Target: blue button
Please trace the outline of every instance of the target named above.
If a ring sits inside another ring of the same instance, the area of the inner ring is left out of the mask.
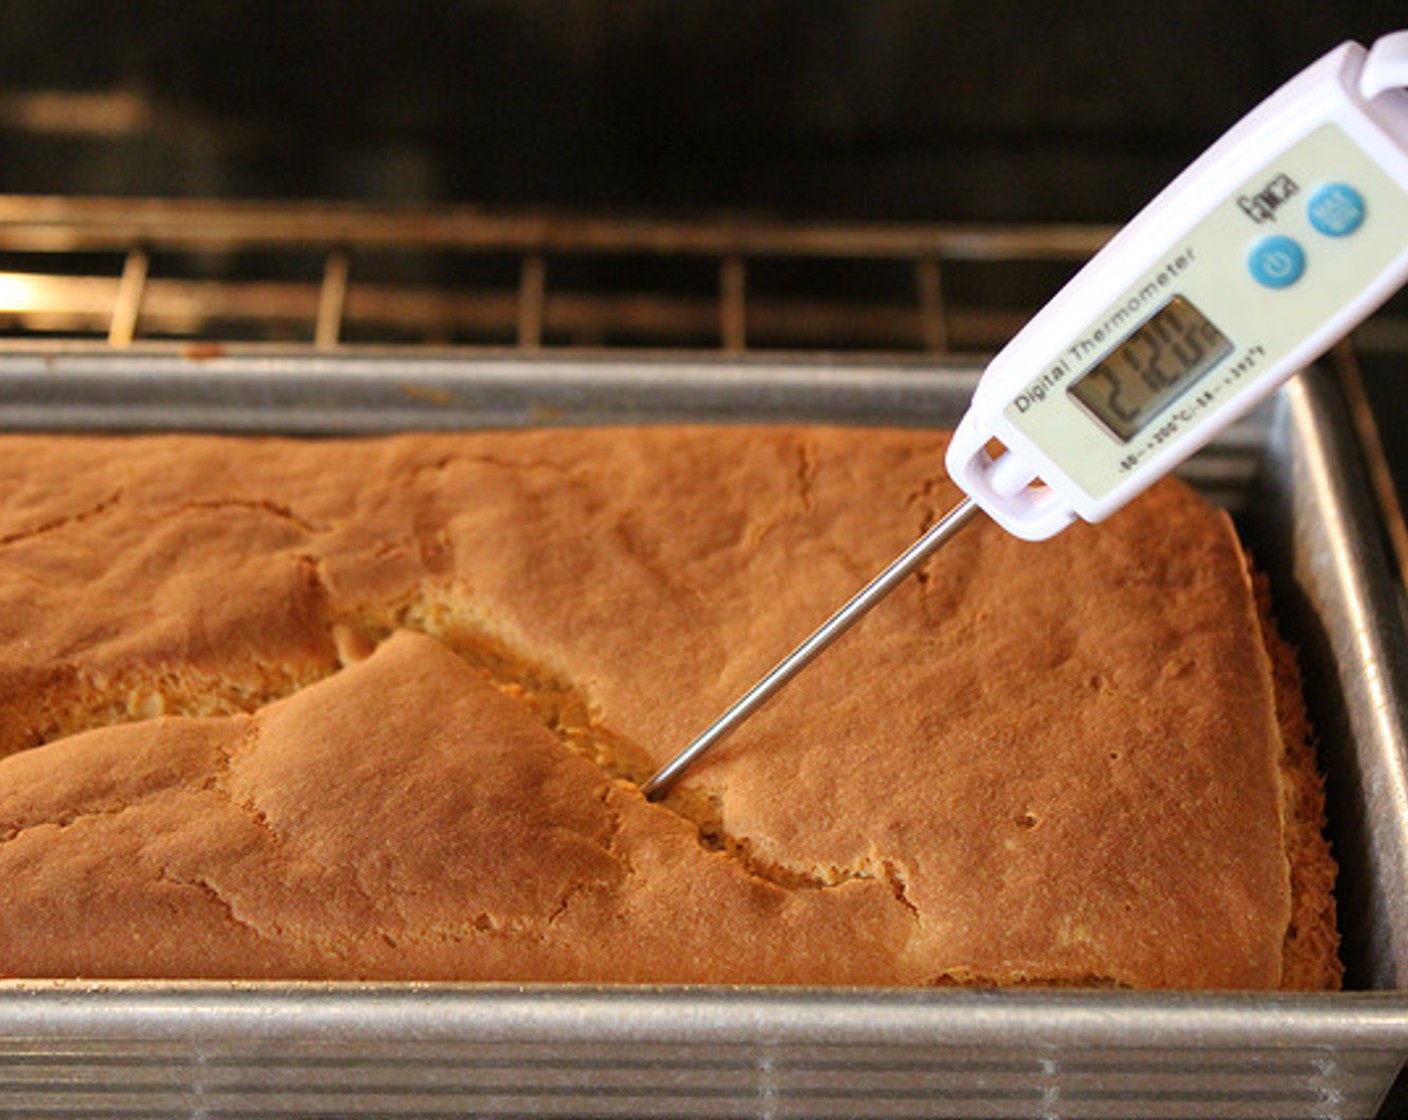
[[[1313,227],[1322,234],[1333,237],[1341,237],[1353,233],[1362,225],[1366,211],[1364,199],[1358,191],[1344,183],[1333,182],[1321,186],[1312,195],[1307,204],[1308,217]]]
[[[1304,272],[1306,259],[1302,246],[1292,238],[1281,235],[1274,235],[1262,239],[1252,247],[1247,264],[1252,277],[1263,286],[1275,289],[1285,288],[1297,281]]]

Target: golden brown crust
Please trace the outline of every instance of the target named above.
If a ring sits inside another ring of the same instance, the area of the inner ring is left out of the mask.
[[[1106,524],[1029,546],[984,523],[972,528],[688,779],[664,807],[646,804],[630,784],[671,753],[953,500],[933,434],[829,429],[679,428],[432,436],[352,441],[10,438],[0,443],[0,752],[0,893],[0,961],[0,972],[27,975],[269,976],[838,983],[1079,983],[1190,987],[1322,986],[1334,982],[1332,865],[1302,720],[1276,699],[1284,652],[1267,646],[1241,552],[1228,521],[1179,484],[1165,484]]]

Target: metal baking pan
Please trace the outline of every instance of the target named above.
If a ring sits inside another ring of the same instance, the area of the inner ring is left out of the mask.
[[[7,1116],[690,1116],[827,1116],[1223,1118],[1373,1118],[1408,1056],[1408,651],[1402,596],[1380,538],[1382,527],[1332,369],[1310,369],[1188,467],[1188,476],[1231,509],[1259,564],[1270,573],[1283,626],[1301,650],[1328,783],[1349,991],[1327,995],[1049,991],[535,987],[476,985],[0,982],[0,1114]],[[748,360],[318,357],[34,350],[0,355],[0,428],[8,430],[197,430],[322,435],[413,429],[613,422],[804,420],[946,426],[956,421],[977,377],[972,366]]]

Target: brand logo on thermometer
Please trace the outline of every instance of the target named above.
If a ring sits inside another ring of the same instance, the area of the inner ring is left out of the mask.
[[[1275,211],[1300,190],[1298,184],[1286,174],[1279,174],[1254,195],[1241,195],[1237,200],[1239,207],[1257,224],[1276,219]]]

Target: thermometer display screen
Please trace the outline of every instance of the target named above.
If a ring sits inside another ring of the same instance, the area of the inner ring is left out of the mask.
[[[1069,388],[1070,393],[1124,443],[1132,440],[1165,405],[1190,387],[1232,351],[1233,343],[1184,296],[1174,296]]]

